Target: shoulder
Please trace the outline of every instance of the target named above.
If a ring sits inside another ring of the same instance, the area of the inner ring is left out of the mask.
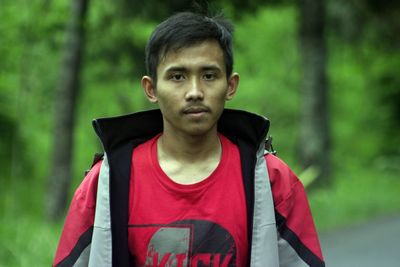
[[[103,160],[100,160],[94,164],[81,183],[75,192],[74,197],[75,200],[79,200],[84,201],[86,206],[89,207],[93,207],[95,206],[97,191],[97,187],[99,175],[101,167]]]
[[[264,155],[266,161],[271,187],[272,192],[276,206],[291,197],[292,194],[300,190],[300,191],[305,190],[301,182],[296,175],[290,168],[286,163],[279,158],[271,154]]]
[[[282,160],[276,156],[275,156],[271,154],[267,154],[264,156],[267,164],[268,170],[268,175],[269,173],[271,183],[282,183],[289,186],[299,182],[299,180],[297,177],[287,164]]]

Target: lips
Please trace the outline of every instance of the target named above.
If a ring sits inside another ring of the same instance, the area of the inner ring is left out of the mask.
[[[183,113],[186,114],[196,114],[205,113],[210,111],[209,108],[202,106],[189,106],[191,107],[184,108]]]

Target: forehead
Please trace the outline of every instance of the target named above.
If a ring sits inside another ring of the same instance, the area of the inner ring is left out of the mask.
[[[157,67],[157,71],[162,71],[172,66],[178,66],[190,68],[191,67],[195,67],[199,65],[210,64],[219,66],[221,69],[225,70],[224,61],[224,55],[222,50],[219,44],[216,40],[209,40],[198,43],[185,47],[180,48],[175,50],[170,50],[161,58]]]

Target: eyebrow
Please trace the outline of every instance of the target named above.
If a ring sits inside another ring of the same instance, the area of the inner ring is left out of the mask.
[[[205,71],[209,70],[216,71],[222,71],[221,68],[216,65],[210,65],[202,67],[202,70]]]
[[[171,72],[183,72],[187,70],[187,68],[178,66],[173,66],[171,67],[170,67],[165,71],[166,73]]]
[[[168,68],[167,68],[165,72],[167,73],[170,72],[184,72],[188,70],[188,68],[187,67],[179,66],[172,66]],[[212,70],[213,71],[217,71],[221,72],[222,71],[221,68],[216,65],[213,64],[211,65],[202,66],[201,69],[203,71],[208,71]]]

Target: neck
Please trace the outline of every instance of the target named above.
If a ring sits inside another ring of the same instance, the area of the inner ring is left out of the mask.
[[[221,151],[221,146],[218,135],[216,129],[204,135],[198,136],[190,136],[184,135],[184,136],[174,133],[164,132],[160,137],[157,144],[159,157],[166,158],[174,159],[183,162],[198,162],[215,157],[220,157]]]

